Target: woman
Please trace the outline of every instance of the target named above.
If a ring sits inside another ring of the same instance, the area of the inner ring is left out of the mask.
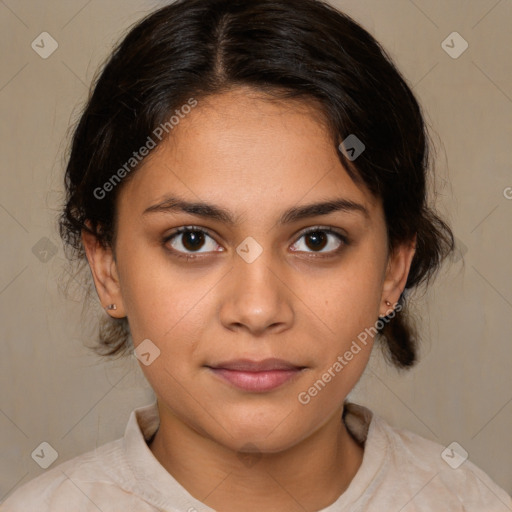
[[[132,413],[123,438],[57,466],[18,490],[2,507],[2,511],[245,511],[512,511],[511,498],[470,461],[449,465],[441,456],[442,446],[393,426],[345,398],[363,373],[376,339],[380,341],[391,363],[404,369],[416,363],[416,341],[407,322],[406,293],[429,279],[453,248],[453,234],[427,203],[428,140],[420,107],[401,75],[378,43],[349,17],[316,0],[181,0],[157,11],[133,28],[108,60],[75,132],[66,174],[67,201],[61,220],[61,235],[77,258],[87,258],[98,296],[109,316],[100,333],[101,352],[112,355],[134,351],[158,401]],[[454,448],[447,457],[461,458]]]

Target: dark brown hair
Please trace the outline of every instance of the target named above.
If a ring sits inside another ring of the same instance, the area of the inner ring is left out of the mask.
[[[105,246],[114,246],[116,200],[124,182],[136,172],[137,167],[103,198],[94,193],[147,142],[149,136],[179,108],[192,98],[199,99],[240,86],[249,86],[282,100],[293,98],[320,105],[336,147],[350,135],[356,135],[367,149],[353,162],[338,148],[340,160],[355,181],[361,182],[376,196],[382,198],[390,247],[417,237],[416,251],[406,285],[407,291],[430,279],[454,246],[453,236],[449,228],[428,205],[426,183],[429,170],[429,140],[421,109],[411,90],[385,51],[371,35],[348,16],[319,0],[179,0],[147,16],[133,28],[114,50],[95,83],[90,97],[74,133],[65,177],[66,203],[60,219],[60,232],[71,259],[85,260],[80,234],[82,230],[92,231]],[[403,310],[385,321],[380,333],[388,356],[398,369],[412,366],[416,359],[416,338]],[[101,324],[98,351],[106,355],[120,354],[129,349],[129,327],[126,319],[118,320],[109,317]],[[405,307],[404,295],[399,303]]]

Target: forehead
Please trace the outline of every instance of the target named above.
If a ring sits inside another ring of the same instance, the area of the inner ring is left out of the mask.
[[[198,105],[190,112],[182,117],[165,141],[153,151],[127,185],[122,194],[133,209],[142,210],[167,194],[176,193],[194,200],[207,200],[235,211],[241,208],[272,211],[280,210],[283,206],[341,197],[364,204],[369,211],[379,208],[380,203],[363,185],[354,183],[340,162],[336,147],[324,122],[318,104],[293,101],[279,101],[249,89],[243,88],[198,100]]]

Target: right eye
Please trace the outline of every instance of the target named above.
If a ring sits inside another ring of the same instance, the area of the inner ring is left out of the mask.
[[[188,257],[184,255],[202,254],[209,252],[222,252],[220,251],[215,251],[216,248],[220,247],[207,232],[203,229],[192,226],[188,226],[179,229],[164,238],[164,242],[165,248],[171,246],[171,251],[175,252],[178,257]],[[206,246],[206,250],[202,251],[199,250]]]

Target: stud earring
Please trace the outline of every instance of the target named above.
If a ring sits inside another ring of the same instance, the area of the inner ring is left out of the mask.
[[[392,305],[387,299],[385,302],[386,306],[390,307]]]
[[[117,308],[116,304],[111,304],[107,306],[106,309],[109,310],[116,310]]]

